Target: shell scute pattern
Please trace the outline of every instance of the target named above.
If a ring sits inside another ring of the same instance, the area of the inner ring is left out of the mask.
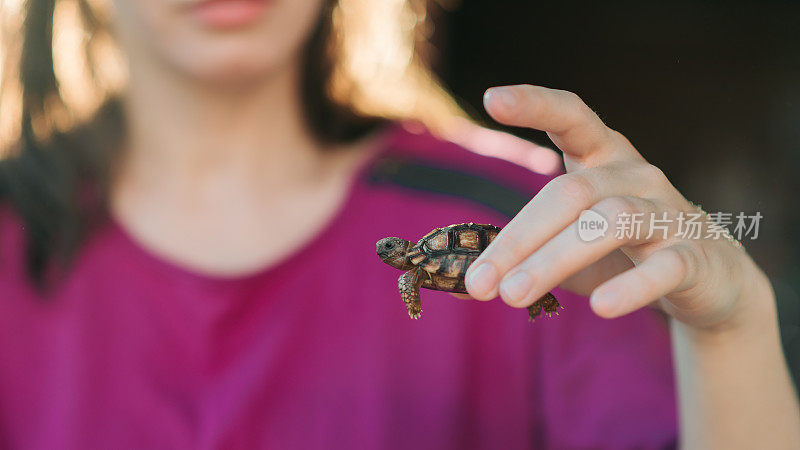
[[[457,243],[458,247],[477,251],[482,250],[480,247],[481,242],[480,240],[480,236],[477,230],[466,229],[458,232],[457,237]]]
[[[442,230],[426,238],[425,242],[421,245],[423,245],[424,252],[429,253],[445,251],[449,250],[449,234],[446,230]]]
[[[430,289],[465,293],[464,278],[468,267],[476,260],[478,256],[495,237],[500,229],[492,225],[469,223],[464,224],[454,224],[446,227],[434,229],[423,237],[409,252],[410,261],[424,270],[429,275],[423,283],[423,287]]]

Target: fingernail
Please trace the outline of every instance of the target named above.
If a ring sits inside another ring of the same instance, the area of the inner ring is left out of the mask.
[[[474,292],[483,295],[488,295],[494,288],[497,282],[497,272],[493,265],[489,262],[482,262],[473,269],[468,276],[467,283]]]
[[[486,91],[485,98],[486,104],[494,101],[499,102],[504,108],[513,108],[517,102],[517,95],[515,91],[508,87],[498,87],[492,88]]]
[[[500,289],[503,299],[511,303],[518,303],[525,299],[532,286],[532,281],[530,276],[524,271],[518,271],[501,282]]]

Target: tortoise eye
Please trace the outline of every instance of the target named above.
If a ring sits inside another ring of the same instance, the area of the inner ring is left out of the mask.
[[[394,243],[390,242],[389,243],[385,243],[387,244],[385,245],[387,249],[390,249],[394,248]]]

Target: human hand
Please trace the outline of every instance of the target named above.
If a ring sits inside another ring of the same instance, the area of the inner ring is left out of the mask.
[[[577,95],[569,92],[527,85],[490,88],[485,94],[484,105],[489,114],[500,123],[546,131],[551,139],[563,152],[567,173],[552,180],[516,215],[468,270],[465,283],[471,296],[479,300],[488,300],[500,295],[505,302],[514,307],[526,307],[556,286],[590,296],[591,307],[598,315],[608,318],[621,316],[655,302],[668,314],[697,329],[717,329],[746,322],[753,312],[767,312],[774,308],[774,299],[768,280],[747,254],[727,240],[707,237],[707,221],[699,240],[676,236],[677,216],[696,213],[696,208],[674,188],[662,171],[647,162],[623,135],[607,127]],[[580,239],[577,220],[583,210],[596,211],[610,223],[604,236],[588,243]],[[642,214],[641,233],[619,238],[614,231],[622,214]],[[651,213],[658,219],[670,218],[668,231],[651,233]]]

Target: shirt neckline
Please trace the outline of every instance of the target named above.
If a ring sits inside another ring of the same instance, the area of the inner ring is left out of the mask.
[[[359,184],[375,163],[388,151],[397,134],[402,132],[402,125],[391,123],[378,131],[375,140],[350,175],[345,192],[335,212],[327,219],[325,224],[310,238],[282,258],[259,266],[252,270],[238,274],[226,275],[210,273],[184,265],[159,254],[155,250],[151,249],[132,234],[127,229],[113,214],[107,214],[107,220],[111,233],[117,236],[143,266],[153,267],[155,271],[196,283],[222,287],[245,284],[279,273],[287,267],[303,260],[310,251],[340,227],[347,212],[355,205]]]

